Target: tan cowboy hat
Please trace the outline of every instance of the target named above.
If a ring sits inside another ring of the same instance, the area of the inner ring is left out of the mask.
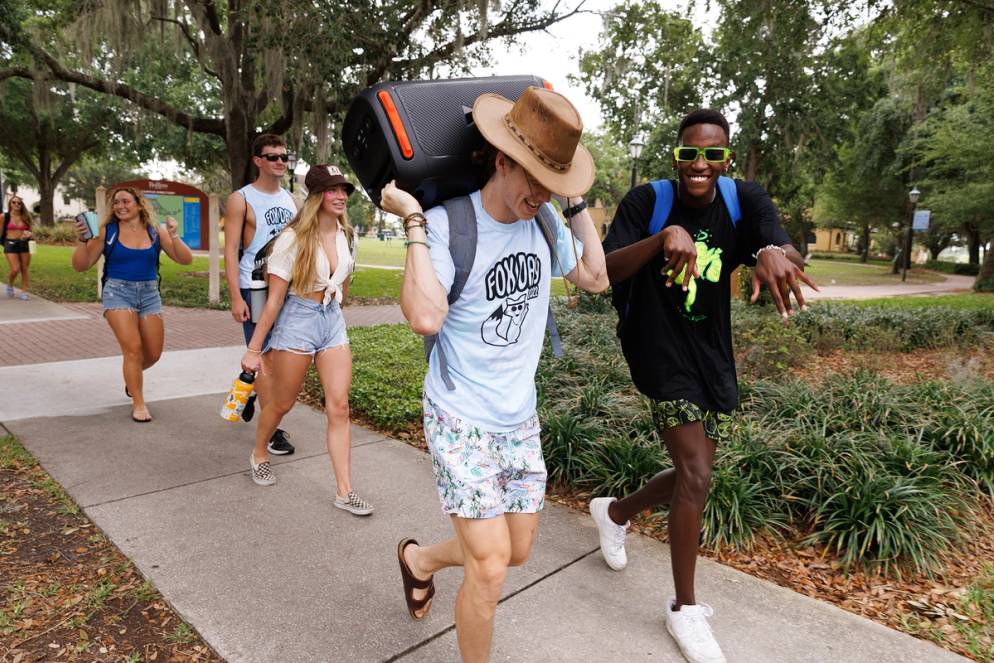
[[[587,192],[594,182],[595,170],[591,155],[580,143],[582,121],[576,109],[563,95],[543,88],[528,87],[516,102],[492,93],[480,95],[475,101],[472,113],[474,121],[486,141],[509,156],[551,192],[565,197],[580,196]]]

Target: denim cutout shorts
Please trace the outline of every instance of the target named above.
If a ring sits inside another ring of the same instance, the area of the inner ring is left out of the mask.
[[[162,306],[157,280],[139,281],[130,281],[112,278],[108,278],[102,290],[102,303],[104,312],[112,310],[126,310],[138,313],[140,319],[151,315],[160,315]]]
[[[334,300],[326,305],[290,294],[284,302],[273,328],[271,338],[266,350],[282,350],[312,355],[327,349],[348,344],[345,321],[339,304]]]
[[[488,519],[507,513],[537,513],[543,509],[547,474],[541,447],[540,425],[536,415],[511,432],[486,432],[443,410],[425,395],[423,401],[424,430],[431,457],[436,484],[443,511],[463,518]]]

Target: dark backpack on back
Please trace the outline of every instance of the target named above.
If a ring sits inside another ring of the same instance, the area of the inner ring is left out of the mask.
[[[672,208],[675,192],[673,183],[666,179],[649,182],[655,193],[655,203],[648,231],[650,237],[662,231],[667,222]],[[612,286],[612,303],[618,314],[619,320],[617,329],[620,336],[623,323],[628,318],[635,274],[621,283]],[[717,189],[735,227],[742,216],[735,179],[723,176],[719,176],[717,183]]]
[[[449,251],[455,267],[454,280],[449,290],[447,299],[450,307],[458,299],[467,281],[474,264],[477,242],[477,221],[473,203],[467,195],[444,201],[443,205],[447,211],[449,226]],[[541,206],[535,219],[549,247],[553,262],[557,261],[556,242],[558,217],[547,204]],[[550,295],[550,306],[548,312],[546,327],[549,333],[554,355],[558,357],[562,356],[561,342],[552,311]],[[456,390],[448,370],[448,363],[444,352],[439,344],[438,348],[440,372],[444,383],[449,391]],[[424,337],[425,358],[428,360],[437,340],[437,334]]]

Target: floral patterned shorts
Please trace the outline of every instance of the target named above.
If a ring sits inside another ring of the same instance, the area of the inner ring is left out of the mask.
[[[547,473],[541,449],[539,418],[534,416],[515,430],[498,433],[487,432],[448,413],[424,395],[423,404],[423,417],[425,434],[431,455],[435,479],[443,511],[463,518],[484,519],[496,517],[505,513],[537,513],[543,508]]]
[[[718,444],[726,443],[730,438],[732,422],[732,415],[727,413],[704,409],[695,404],[683,399],[654,402],[653,414],[656,426],[661,433],[664,429],[698,421],[702,422],[706,436]]]

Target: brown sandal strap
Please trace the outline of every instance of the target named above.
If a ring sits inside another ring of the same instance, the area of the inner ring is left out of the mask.
[[[435,594],[435,589],[433,583],[429,588],[426,596],[421,599],[410,598],[408,605],[413,612],[417,612],[426,606],[433,598]]]
[[[398,554],[405,586],[409,586],[415,589],[428,589],[433,586],[433,575],[424,580],[417,578],[409,568],[403,555],[404,550],[410,545],[417,545],[416,541],[412,539],[406,539],[399,548]]]

